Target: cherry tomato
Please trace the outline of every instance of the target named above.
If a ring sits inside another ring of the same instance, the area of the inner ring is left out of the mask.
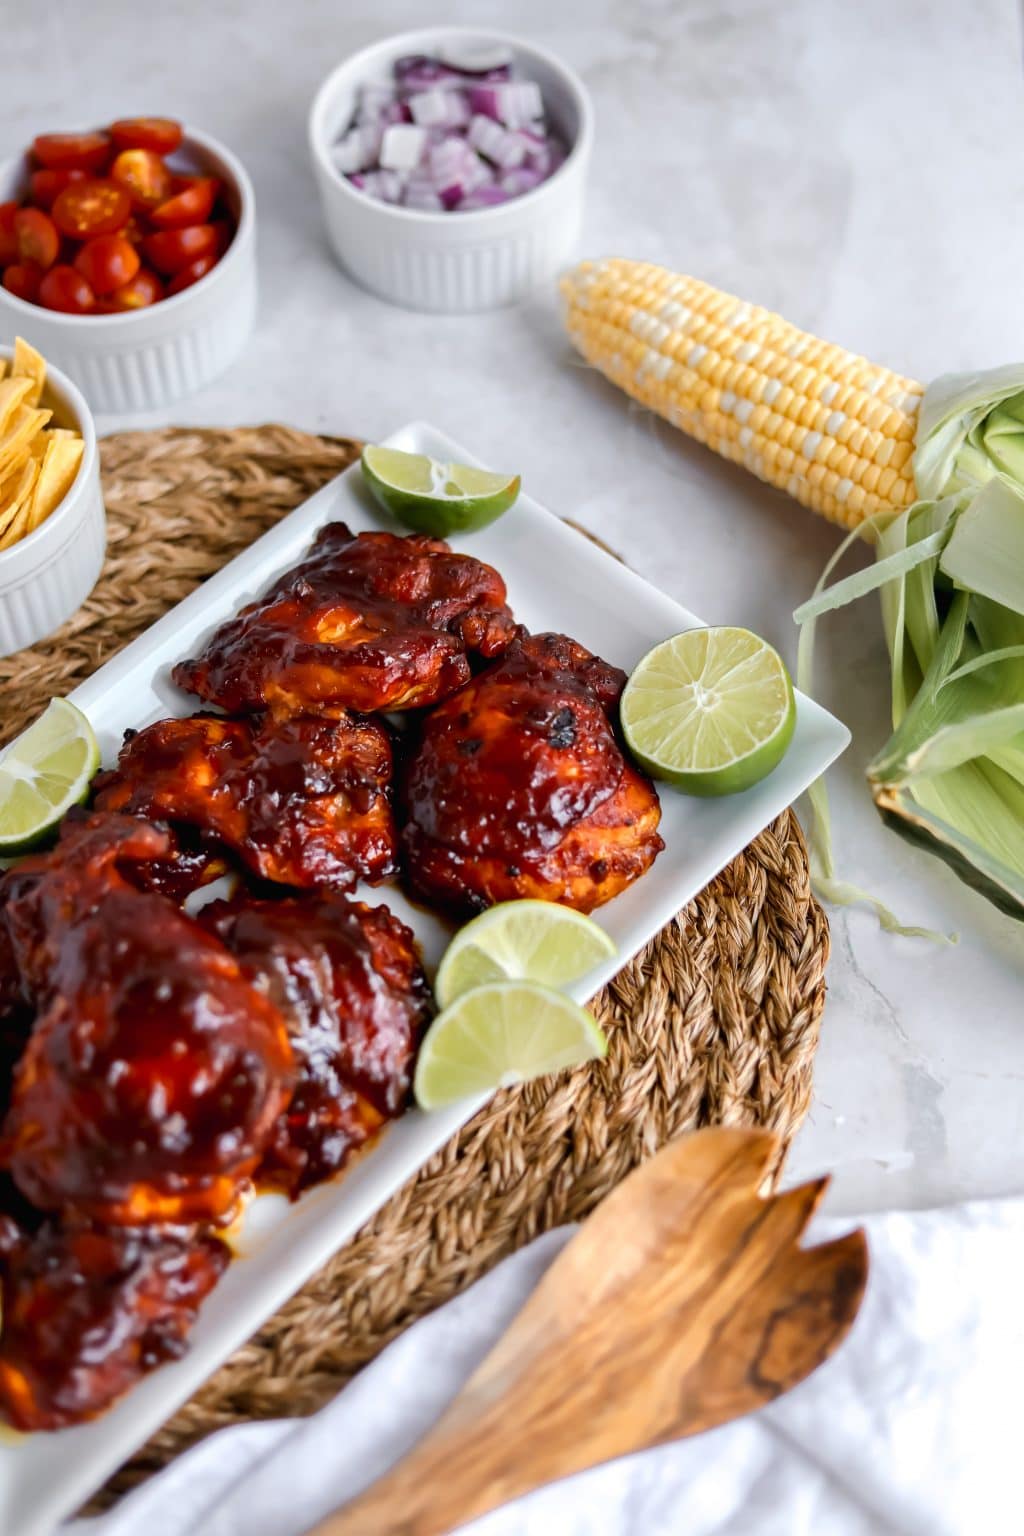
[[[18,246],[14,223],[15,216],[19,210],[19,206],[15,201],[0,203],[0,267],[5,267],[18,260]]]
[[[29,207],[18,210],[14,217],[14,226],[20,262],[32,261],[44,269],[52,266],[57,259],[60,247],[60,238],[56,227],[50,216],[44,211]]]
[[[172,183],[171,173],[158,155],[149,150],[138,148],[120,151],[111,168],[111,177],[128,191],[134,204],[139,207],[150,208],[166,201],[170,194]]]
[[[208,219],[219,191],[220,183],[216,178],[196,178],[187,180],[181,179],[175,185],[174,195],[151,210],[149,217],[154,225],[163,229],[174,229],[203,223]]]
[[[82,134],[50,134],[39,136],[33,141],[33,153],[42,166],[52,169],[76,169],[93,173],[102,170],[108,164],[112,145],[106,133],[86,133]]]
[[[133,278],[98,302],[96,307],[107,314],[144,307],[160,301],[164,296],[163,284],[154,272],[146,267],[141,267]]]
[[[64,234],[75,239],[85,239],[96,235],[116,233],[127,223],[131,212],[131,200],[124,188],[109,180],[86,180],[71,184],[58,195],[53,205],[52,216],[57,228]]]
[[[96,295],[103,296],[128,283],[137,275],[141,264],[138,252],[132,244],[120,235],[101,235],[88,241],[82,246],[74,260],[74,268],[85,277]]]
[[[174,120],[163,118],[135,118],[115,121],[110,128],[110,133],[117,149],[145,149],[163,156],[172,152],[181,144],[183,133],[181,124]]]
[[[213,221],[211,226],[215,231],[217,238],[216,256],[219,261],[231,244],[234,231],[233,226],[228,219],[222,218]]]
[[[17,297],[29,303],[37,303],[42,275],[42,269],[32,261],[9,264],[3,272],[3,287]]]
[[[147,236],[143,241],[143,249],[148,259],[159,272],[173,276],[187,266],[205,257],[216,257],[217,233],[211,225],[202,224],[181,229],[163,231]]]
[[[189,287],[207,275],[217,265],[217,259],[215,253],[196,259],[180,270],[169,283],[167,287],[167,296],[171,297]]]
[[[51,268],[42,278],[39,289],[39,302],[47,308],[68,313],[83,314],[89,312],[94,306],[95,297],[89,282],[70,265],[60,264]]]
[[[32,205],[49,210],[58,194],[73,182],[86,179],[88,173],[77,169],[44,169],[33,172],[30,178],[30,198]]]

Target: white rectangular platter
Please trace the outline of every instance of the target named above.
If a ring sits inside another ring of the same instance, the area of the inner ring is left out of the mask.
[[[411,1110],[341,1179],[312,1190],[295,1204],[263,1195],[249,1208],[238,1243],[240,1254],[204,1305],[186,1357],[151,1374],[98,1421],[55,1433],[20,1436],[0,1432],[0,1533],[47,1536],[60,1519],[71,1512],[164,1421],[477,1110],[478,1101],[428,1115]],[[496,566],[506,582],[516,618],[533,630],[561,630],[628,671],[653,644],[702,622],[524,494],[506,517],[454,545]],[[114,762],[124,729],[196,707],[168,678],[171,664],[198,651],[208,633],[301,557],[319,527],[340,518],[357,531],[389,525],[367,494],[356,465],[304,503],[95,674],[71,696],[95,725],[106,765]],[[595,915],[618,945],[618,955],[575,988],[579,1002],[590,996],[832,762],[850,740],[844,725],[800,694],[794,742],[780,766],[761,784],[741,795],[714,801],[690,800],[666,788],[662,793],[664,851],[646,876]],[[389,886],[360,893],[369,901],[385,901],[416,931],[429,967],[436,963],[445,941],[446,928]],[[387,439],[391,446],[473,464],[472,454],[426,424],[414,422]]]

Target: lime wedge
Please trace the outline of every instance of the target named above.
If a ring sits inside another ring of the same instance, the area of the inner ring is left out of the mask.
[[[503,981],[483,985],[463,994],[433,1021],[420,1046],[415,1077],[415,1097],[421,1108],[429,1110],[504,1086],[509,1086],[606,1055],[607,1042],[592,1016],[565,995],[530,981]]]
[[[77,707],[65,699],[54,698],[40,718],[9,745],[0,757],[0,855],[11,856],[26,852],[44,840],[71,807],[84,801],[100,761],[98,745],[89,721]]]
[[[525,899],[502,902],[473,919],[455,934],[441,961],[435,983],[435,994],[442,1009],[472,988],[495,981],[524,979],[558,989],[566,987],[617,952],[611,937],[590,918],[574,910],[546,901]]]
[[[483,528],[511,507],[520,492],[520,477],[498,474],[463,465],[438,461],[426,456],[368,444],[362,451],[361,463],[365,479],[378,502],[409,528],[440,538]]]
[[[784,663],[771,645],[743,628],[698,628],[675,636],[657,646],[640,661],[625,687],[620,706],[622,728],[627,744],[638,762],[653,776],[693,795],[716,796],[745,790],[767,776],[782,759],[794,734],[796,711],[792,683]]]

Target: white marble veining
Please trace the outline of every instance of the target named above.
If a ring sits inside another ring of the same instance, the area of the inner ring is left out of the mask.
[[[320,78],[346,53],[390,31],[443,19],[511,28],[559,52],[580,71],[595,97],[598,136],[581,254],[631,254],[689,270],[916,377],[1024,356],[1020,276],[1024,254],[1024,99],[1019,12],[1013,1],[841,0],[523,0],[449,0],[439,13],[407,0],[164,1],[50,0],[44,7],[9,6],[0,69],[0,146],[13,152],[37,131],[83,126],[135,111],[171,112],[207,129],[241,153],[255,181],[260,221],[261,318],[248,352],[217,384],[167,413],[130,424],[288,422],[307,429],[379,437],[405,420],[424,415],[498,465],[519,468],[537,497],[592,528],[642,572],[712,621],[746,622],[795,656],[791,611],[810,589],[837,537],[827,525],[640,412],[569,352],[550,292],[516,310],[450,319],[400,312],[358,291],[330,261],[304,144],[306,108]],[[860,775],[887,731],[884,644],[871,602],[824,625],[819,696],[854,728],[855,745],[831,778],[842,873],[882,894],[904,917],[961,934],[948,950],[883,935],[866,912],[833,912],[834,955],[812,1115],[795,1148],[792,1172],[835,1170],[834,1209],[863,1209],[1017,1190],[1024,1184],[1024,933],[878,822]]]

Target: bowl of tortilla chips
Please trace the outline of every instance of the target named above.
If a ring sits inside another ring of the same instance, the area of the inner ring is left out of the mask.
[[[0,656],[10,655],[50,635],[81,606],[99,576],[105,552],[106,519],[100,483],[98,454],[93,418],[80,392],[62,373],[49,367],[38,352],[19,338],[13,347],[0,347]]]

